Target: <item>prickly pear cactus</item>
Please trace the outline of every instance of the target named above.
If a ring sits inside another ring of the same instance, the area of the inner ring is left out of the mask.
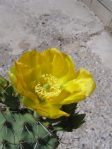
[[[1,125],[0,132],[0,140],[1,144],[0,148],[7,149],[17,149],[15,148],[22,149],[52,149],[56,147],[57,142],[57,138],[55,137],[54,137],[53,133],[48,130],[46,126],[39,121],[35,120],[32,115],[33,114],[27,113],[14,113],[7,111],[2,111],[0,115],[0,127]]]
[[[59,142],[58,143],[58,138],[56,134],[56,131],[52,128],[54,127],[49,127],[50,125],[51,124],[45,121],[40,117],[32,111],[21,107],[19,100],[19,95],[16,94],[13,88],[9,83],[9,82],[2,77],[0,75],[0,149],[55,149],[57,146]]]
[[[59,140],[57,135],[57,131],[66,131],[71,132],[79,127],[84,123],[84,120],[85,114],[80,114],[76,112],[77,104],[63,105],[62,110],[70,114],[70,116],[68,117],[63,117],[53,120],[54,119],[43,118],[33,111],[21,106],[20,101],[20,96],[15,92],[13,88],[8,81],[1,76],[0,77],[0,149],[56,149],[59,143]]]

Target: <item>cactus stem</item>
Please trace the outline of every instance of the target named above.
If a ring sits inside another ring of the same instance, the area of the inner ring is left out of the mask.
[[[44,130],[48,132],[51,137],[53,135],[49,132],[51,131],[47,131],[49,130],[40,122],[37,122],[44,128]]]
[[[2,111],[1,112],[1,113],[5,120],[7,120],[7,119]]]
[[[12,113],[11,114],[11,115],[14,121],[16,122],[16,120]]]

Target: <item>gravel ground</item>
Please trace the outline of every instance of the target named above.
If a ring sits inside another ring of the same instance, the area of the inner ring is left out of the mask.
[[[59,149],[112,149],[112,92],[112,71],[108,68],[104,66],[100,57],[91,51],[91,46],[88,46],[87,43],[91,38],[100,34],[104,29],[102,24],[94,14],[87,8],[83,4],[78,1],[74,0],[74,6],[72,9],[72,3],[69,7],[71,7],[70,12],[68,9],[68,5],[65,5],[65,9],[61,10],[61,6],[65,1],[67,4],[67,1],[62,0],[58,2],[53,1],[55,7],[47,8],[47,2],[44,7],[40,5],[44,0],[40,1],[34,0],[33,2],[24,0],[19,1],[17,0],[0,0],[0,11],[4,13],[3,18],[0,12],[0,23],[1,27],[0,32],[0,72],[3,76],[7,76],[7,72],[13,60],[17,58],[22,52],[30,48],[35,49],[41,50],[50,47],[56,47],[70,54],[73,58],[77,65],[77,68],[82,67],[86,68],[92,72],[94,76],[96,81],[97,87],[94,93],[91,97],[84,101],[79,103],[79,111],[86,114],[86,123],[82,125],[82,127],[70,133],[59,133],[61,139]],[[44,10],[42,12],[37,14],[37,7]],[[75,8],[75,14],[73,13]],[[3,19],[6,17],[8,19]]]
[[[71,133],[61,133],[60,136],[63,135],[62,138],[60,148],[69,149],[112,149],[112,91],[111,93],[112,87],[112,71],[105,67],[102,63],[100,58],[96,55],[90,51],[90,49],[81,48],[80,50],[75,50],[70,52],[70,53],[75,60],[76,64],[78,64],[78,67],[84,67],[91,71],[96,81],[97,86],[96,90],[93,95],[89,98],[82,102],[80,102],[78,111],[80,111],[86,113],[86,123],[80,128],[76,130],[75,130]]]

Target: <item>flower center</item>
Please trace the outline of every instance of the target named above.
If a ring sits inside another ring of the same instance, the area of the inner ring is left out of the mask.
[[[61,89],[58,83],[58,79],[52,75],[50,74],[43,74],[40,79],[40,80],[36,86],[35,87],[35,93],[37,93],[41,100],[42,99],[47,99],[57,96],[61,93]]]

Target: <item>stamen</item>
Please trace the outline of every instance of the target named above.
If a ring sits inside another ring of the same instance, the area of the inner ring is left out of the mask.
[[[40,79],[40,81],[35,87],[35,91],[38,95],[40,98],[41,99],[47,99],[58,96],[61,92],[61,89],[58,83],[58,82],[57,78],[50,74],[43,74]]]

